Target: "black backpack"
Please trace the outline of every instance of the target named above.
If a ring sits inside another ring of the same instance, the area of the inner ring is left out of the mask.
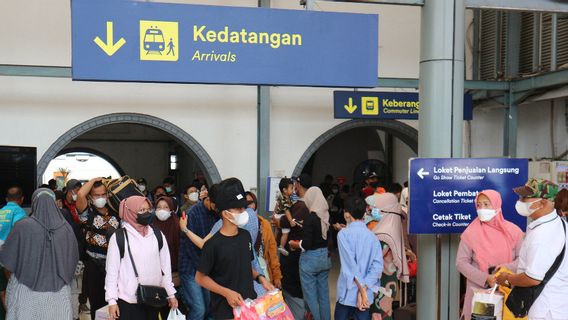
[[[121,259],[124,258],[125,248],[125,234],[126,230],[123,228],[118,228],[114,233],[116,236],[116,241],[119,248],[120,256]],[[154,226],[150,226],[153,230],[154,234],[157,239],[159,248],[160,252],[163,246],[163,240],[161,231],[156,227]]]

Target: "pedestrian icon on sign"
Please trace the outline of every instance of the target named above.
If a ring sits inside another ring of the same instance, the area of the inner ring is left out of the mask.
[[[171,55],[175,56],[175,46],[173,42],[173,40],[174,39],[170,38],[170,43],[169,41],[168,46],[169,50],[167,54],[168,55],[173,54]]]

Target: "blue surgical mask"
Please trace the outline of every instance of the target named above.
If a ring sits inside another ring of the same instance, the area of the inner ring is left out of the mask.
[[[298,200],[299,198],[297,194],[296,193],[295,191],[291,196],[292,197],[290,197],[293,202],[299,201]]]
[[[372,219],[378,221],[380,221],[382,219],[382,215],[380,209],[376,208],[373,208],[371,212]]]
[[[171,187],[167,187],[165,188],[166,192],[167,194],[168,192],[168,194],[172,192],[172,188]]]

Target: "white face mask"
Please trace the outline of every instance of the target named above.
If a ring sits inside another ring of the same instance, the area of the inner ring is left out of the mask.
[[[158,209],[160,210],[156,210],[156,217],[161,221],[166,221],[171,215],[171,211],[170,211],[163,209]]]
[[[138,186],[140,191],[143,192],[147,191],[146,190],[146,186],[144,185],[140,185]]]
[[[530,206],[537,201],[529,202],[523,202],[520,200],[519,199],[516,203],[515,208],[518,213],[522,216],[528,217],[538,210],[540,209],[536,208],[538,209],[530,209]]]
[[[72,199],[73,201],[77,201],[77,194],[72,194]]]
[[[189,201],[193,202],[197,202],[199,198],[199,196],[198,192],[191,192],[193,193],[189,193],[188,196]]]
[[[104,208],[107,202],[107,199],[105,198],[98,198],[94,200],[93,203],[95,206],[95,207],[100,209]]]
[[[477,209],[477,213],[480,220],[480,221],[485,222],[492,220],[495,216],[496,214],[496,210],[492,209]]]
[[[242,227],[244,226],[248,223],[249,219],[248,211],[247,213],[246,210],[239,214],[235,214],[227,210],[233,217],[234,218],[230,221],[238,227]]]

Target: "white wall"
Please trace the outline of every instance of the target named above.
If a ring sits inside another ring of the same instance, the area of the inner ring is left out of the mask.
[[[211,156],[222,177],[239,176],[248,188],[256,185],[256,87],[236,86],[77,82],[66,79],[27,77],[0,77],[0,113],[4,125],[0,130],[0,145],[17,145],[38,147],[38,160],[54,141],[72,127],[97,116],[120,112],[135,112],[160,117],[182,128],[195,138]],[[9,44],[9,50],[0,50],[0,64],[67,66],[71,65],[70,1],[6,0],[0,2],[0,19],[10,32],[0,33],[0,43]],[[271,173],[280,172],[290,175],[305,150],[320,135],[343,121],[333,119],[332,89],[274,87],[272,91],[271,136]],[[318,1],[316,10],[373,13],[379,13],[379,75],[385,77],[414,78],[418,77],[420,9],[416,7],[336,3]],[[528,106],[521,106],[519,121],[519,156],[542,157],[551,156],[548,108],[542,102]],[[500,156],[502,152],[502,132],[503,112],[499,109],[476,109],[472,127],[472,156]],[[564,116],[564,105],[562,101],[555,112],[556,155],[566,150],[566,134]],[[395,167],[396,180],[405,181],[405,168],[402,164],[412,154],[405,146],[399,146],[400,153],[394,155],[400,165]],[[179,1],[175,2],[227,5],[256,6],[257,0]],[[299,9],[297,0],[273,0],[273,7]],[[417,128],[417,121],[404,121],[410,125]]]

